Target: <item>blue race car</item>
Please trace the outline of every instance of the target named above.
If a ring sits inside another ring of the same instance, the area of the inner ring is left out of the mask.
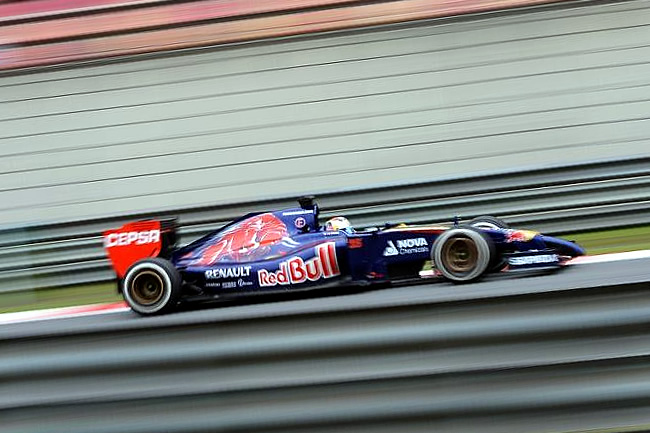
[[[426,261],[431,260],[436,275],[454,283],[473,282],[490,272],[560,268],[570,259],[584,254],[584,249],[572,242],[531,231],[510,229],[503,221],[493,217],[479,217],[464,225],[415,225],[399,224],[356,231],[344,217],[331,218],[323,227],[318,222],[319,209],[311,197],[299,199],[300,207],[276,211],[249,214],[183,247],[175,248],[175,220],[153,220],[134,222],[104,233],[104,245],[119,281],[119,288],[129,306],[142,316],[171,312],[180,302],[220,300],[259,294],[283,293],[334,286],[369,286],[421,278],[421,271]]]

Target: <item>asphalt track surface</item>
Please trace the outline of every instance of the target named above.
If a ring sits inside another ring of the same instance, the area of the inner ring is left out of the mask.
[[[349,292],[338,288],[336,293],[322,291],[296,297],[278,296],[251,301],[246,304],[218,304],[156,317],[141,317],[130,311],[121,311],[95,315],[40,321],[35,321],[0,325],[0,339],[47,336],[108,331],[125,330],[194,325],[234,321],[257,318],[351,310],[360,310],[400,305],[457,302],[506,297],[579,290],[595,290],[599,287],[646,282],[650,282],[650,258],[601,263],[592,263],[573,265],[552,273],[539,274],[521,273],[491,275],[476,284],[454,285],[436,278],[427,280],[421,284],[371,290]]]

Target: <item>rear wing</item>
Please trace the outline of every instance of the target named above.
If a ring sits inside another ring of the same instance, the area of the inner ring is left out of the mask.
[[[176,235],[177,223],[175,219],[168,219],[164,220],[148,220],[128,223],[117,229],[108,230],[103,233],[104,247],[114,270],[119,279],[123,278],[129,267],[138,260],[149,257],[169,257],[176,242]]]

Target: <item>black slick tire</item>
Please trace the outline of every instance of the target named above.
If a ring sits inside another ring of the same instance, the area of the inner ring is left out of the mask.
[[[182,278],[177,270],[170,261],[160,258],[147,258],[135,262],[127,271],[122,283],[122,294],[125,300],[134,312],[144,316],[158,315],[171,312],[177,305],[181,295]]]
[[[457,228],[453,228],[445,232],[437,238],[432,247],[431,258],[436,269],[440,271],[443,277],[455,283],[466,283],[478,280],[489,270],[495,255],[495,249],[491,239],[477,228],[461,226]]]
[[[491,216],[480,216],[473,219],[469,222],[470,226],[481,229],[489,229],[493,230],[504,229],[508,229],[509,225],[504,221],[498,218]]]
[[[480,216],[473,219],[469,222],[469,226],[483,230],[485,229],[492,230],[509,229],[510,227],[506,222],[498,218],[487,215],[485,216]],[[500,272],[508,266],[508,261],[501,255],[497,255],[495,254],[489,268],[489,272]]]

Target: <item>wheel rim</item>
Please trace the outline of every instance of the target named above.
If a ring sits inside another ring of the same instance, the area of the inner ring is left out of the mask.
[[[162,299],[164,292],[164,285],[161,277],[156,273],[152,271],[143,271],[134,277],[130,289],[132,299],[140,305],[147,305],[147,306],[155,304]]]
[[[461,274],[469,272],[475,268],[478,258],[478,249],[474,241],[468,238],[458,237],[451,240],[445,244],[442,253],[442,257],[449,271],[457,274]]]

